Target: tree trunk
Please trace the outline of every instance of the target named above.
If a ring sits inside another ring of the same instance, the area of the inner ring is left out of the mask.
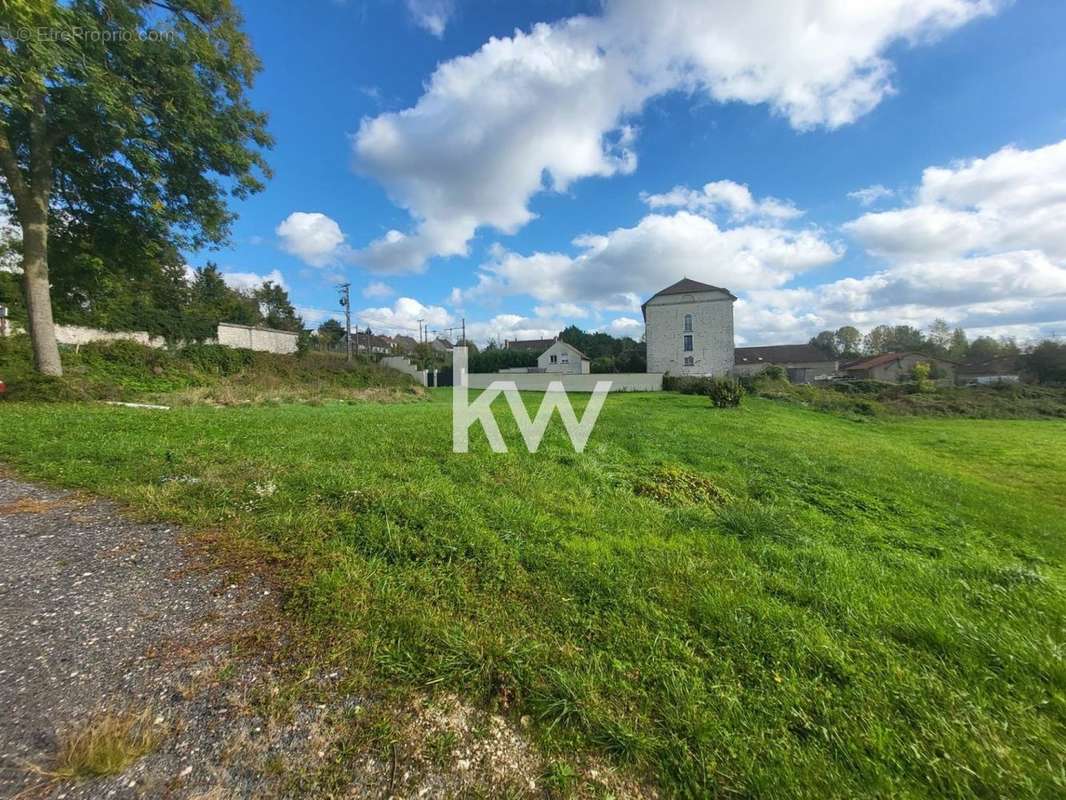
[[[4,125],[0,125],[0,166],[13,199],[23,236],[23,255],[24,289],[31,341],[37,370],[45,375],[62,376],[62,367],[55,335],[48,274],[48,232],[49,204],[52,185],[52,141],[47,129],[44,81],[42,81],[33,96],[29,120],[30,133],[28,174],[24,173]]]
[[[47,199],[34,198],[31,202],[34,207],[26,215],[26,221],[22,224],[23,242],[23,277],[29,329],[36,368],[41,374],[57,376],[62,375],[62,367],[56,339],[52,310],[48,272],[47,248],[48,242]]]

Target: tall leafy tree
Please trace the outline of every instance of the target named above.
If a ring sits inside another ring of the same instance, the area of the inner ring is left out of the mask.
[[[859,354],[862,343],[862,334],[858,329],[852,326],[842,326],[836,330],[834,336],[838,352],[842,355],[846,355],[855,356]]]
[[[960,327],[956,327],[953,331],[948,349],[948,353],[949,357],[955,360],[961,360],[965,358],[969,355],[969,343],[967,335],[964,329]]]
[[[344,326],[337,319],[329,318],[317,327],[317,335],[321,343],[326,346],[330,347],[343,341],[346,332]]]
[[[809,344],[821,351],[827,356],[831,358],[836,358],[839,354],[836,335],[833,331],[825,330],[820,332],[810,339]]]
[[[1049,339],[1041,342],[1029,352],[1025,359],[1028,368],[1040,383],[1066,384],[1066,343],[1064,343]]]
[[[49,274],[49,233],[53,224],[93,226],[121,221],[137,239],[169,242],[174,246],[196,248],[225,241],[233,217],[226,200],[259,191],[268,172],[261,150],[270,146],[265,115],[253,109],[245,96],[260,65],[241,26],[241,16],[230,0],[25,0],[0,4],[0,191],[21,229],[24,296],[37,369],[48,374],[62,374],[55,338]]]
[[[945,320],[938,318],[937,317],[928,329],[927,343],[931,351],[936,355],[942,356],[947,354],[951,347],[953,331]]]
[[[264,324],[269,327],[286,331],[299,332],[303,330],[303,321],[297,313],[291,302],[287,292],[282,286],[271,281],[266,281],[251,294],[258,303]]]
[[[209,262],[205,267],[197,270],[190,286],[190,303],[188,315],[189,338],[200,340],[215,337],[219,321],[253,326],[260,324],[263,320],[258,301],[252,296],[236,291],[227,285],[216,265]]]
[[[922,331],[907,325],[900,325],[894,326],[882,325],[876,327],[866,334],[864,341],[864,348],[867,353],[873,355],[890,352],[915,351],[923,351],[926,347],[926,340]]]

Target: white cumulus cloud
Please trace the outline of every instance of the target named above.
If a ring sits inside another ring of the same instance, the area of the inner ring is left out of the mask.
[[[629,317],[618,317],[611,321],[605,328],[606,332],[616,337],[629,337],[639,341],[644,332],[644,323],[640,320]]]
[[[413,298],[400,296],[391,306],[365,308],[355,313],[360,326],[364,328],[368,326],[376,333],[412,335],[418,336],[420,325],[433,329],[439,329],[450,326],[455,320],[445,308],[438,306],[426,305]]]
[[[708,183],[697,191],[683,186],[676,186],[666,194],[642,194],[642,199],[651,209],[672,208],[681,208],[698,213],[712,214],[723,211],[732,221],[738,221],[761,218],[769,220],[790,220],[800,216],[804,213],[789,202],[770,197],[756,200],[747,186],[727,179]]]
[[[476,230],[484,225],[511,234],[533,218],[528,201],[540,191],[563,191],[578,179],[632,172],[636,164],[634,119],[649,98],[679,89],[724,102],[764,103],[798,129],[844,126],[866,113],[893,91],[892,65],[884,53],[895,43],[924,43],[1000,6],[1000,0],[881,0],[782,4],[777,0],[751,0],[741,5],[730,0],[609,0],[599,16],[578,16],[490,40],[474,53],[441,63],[429,79],[423,96],[410,108],[364,119],[351,139],[357,169],[381,183],[395,203],[410,211],[412,231],[393,230],[360,251],[360,258],[377,271],[418,272],[430,257],[464,255]]]
[[[249,292],[258,288],[266,281],[270,281],[286,289],[288,288],[280,271],[275,269],[265,274],[261,274],[254,272],[222,272],[222,278],[229,287],[240,291]]]
[[[335,263],[345,252],[345,237],[336,221],[321,212],[293,212],[276,227],[276,233],[280,240],[282,249],[310,265],[317,267],[324,267]]]
[[[501,345],[507,340],[549,339],[558,335],[565,326],[561,320],[539,317],[529,317],[517,314],[500,314],[486,321],[467,322],[467,337],[475,342],[483,345],[492,339]]]
[[[1066,139],[1057,143],[1029,151],[1007,146],[987,157],[959,162],[948,167],[930,167],[924,171],[915,203],[893,210],[866,214],[845,225],[845,230],[852,234],[872,252],[893,259],[910,260],[1002,252],[1015,249],[1038,249],[1054,259],[1066,259]]]
[[[601,309],[638,309],[641,299],[684,276],[737,291],[754,288],[782,286],[799,273],[835,262],[843,255],[843,247],[826,239],[820,231],[811,229],[797,230],[774,226],[750,225],[722,228],[711,219],[683,210],[670,215],[648,214],[634,227],[617,229],[606,234],[581,236],[573,243],[582,251],[576,255],[536,252],[528,256],[500,250],[491,262],[482,266],[478,284],[464,293],[464,298],[493,297],[510,294],[526,294],[544,303],[585,302]]]

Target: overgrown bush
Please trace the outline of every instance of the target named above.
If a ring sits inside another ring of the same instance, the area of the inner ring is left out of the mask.
[[[250,350],[235,348],[214,344],[205,344],[195,343],[187,345],[180,350],[180,357],[204,371],[226,376],[236,374],[252,364],[256,354]]]
[[[740,406],[743,397],[744,391],[739,381],[730,377],[718,377],[710,379],[707,393],[713,406],[717,408],[728,408]]]
[[[931,378],[931,369],[929,364],[924,362],[919,362],[914,365],[911,372],[915,391],[920,392],[927,392],[935,390],[935,385]]]

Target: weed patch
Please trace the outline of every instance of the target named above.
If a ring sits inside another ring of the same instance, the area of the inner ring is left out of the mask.
[[[117,775],[154,748],[164,733],[163,728],[153,720],[153,715],[149,710],[138,714],[124,714],[102,713],[91,718],[79,727],[67,733],[62,739],[55,762],[52,766],[34,769],[45,777],[54,780],[82,780],[103,776]]]
[[[654,470],[648,477],[638,480],[633,487],[635,494],[646,497],[667,505],[711,504],[716,505],[726,502],[730,499],[729,493],[717,486],[709,477],[674,466],[663,466]]]

